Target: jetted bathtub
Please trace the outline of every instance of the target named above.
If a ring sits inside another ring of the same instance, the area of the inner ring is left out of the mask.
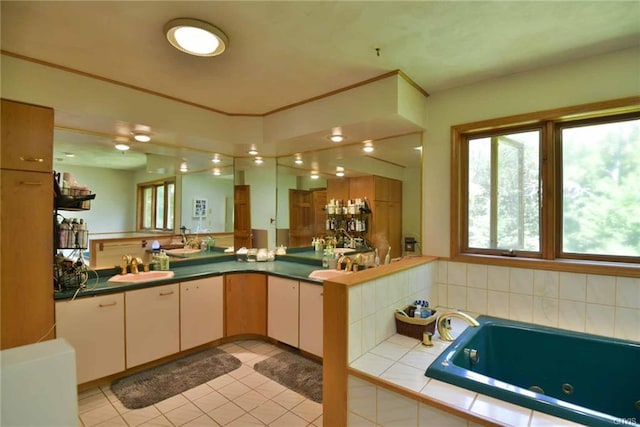
[[[485,316],[478,316],[480,327],[468,327],[427,369],[424,375],[502,400],[589,426],[634,425],[640,422],[640,343],[609,338]]]

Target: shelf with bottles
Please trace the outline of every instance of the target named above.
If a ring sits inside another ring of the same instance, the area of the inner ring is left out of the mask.
[[[54,205],[57,210],[74,211],[89,210],[91,207],[91,200],[95,199],[96,195],[92,193],[89,189],[83,186],[78,186],[74,178],[70,177],[68,173],[64,174],[67,179],[63,179],[61,178],[61,174],[58,172],[54,172]],[[60,184],[61,180],[62,179],[62,188]],[[72,178],[72,182],[68,180]]]
[[[68,219],[57,213],[54,217],[54,244],[56,249],[88,249],[88,236],[89,232],[86,223],[83,219],[71,218]]]

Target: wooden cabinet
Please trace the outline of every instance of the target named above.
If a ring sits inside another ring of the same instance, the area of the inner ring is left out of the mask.
[[[52,173],[54,111],[50,108],[2,99],[1,104],[2,116],[0,129],[1,135],[1,165],[3,169],[10,169],[36,171]]]
[[[349,178],[338,178],[336,179],[327,179],[327,185],[326,198],[329,202],[331,199],[344,201],[346,202],[350,197]]]
[[[267,335],[267,278],[265,274],[251,273],[225,275],[225,336],[231,336],[245,334],[252,334]]]
[[[179,284],[172,284],[125,292],[126,340],[126,366],[129,368],[179,352]]]
[[[307,352],[323,358],[323,286],[304,282],[300,282],[299,287],[299,348]]]
[[[298,337],[299,329],[298,325],[299,307],[299,282],[296,280],[286,279],[274,276],[269,276],[268,281],[268,336],[277,340],[295,347],[299,347],[299,341]]]
[[[65,339],[75,348],[76,354],[77,383],[79,384],[120,372],[125,369],[125,358],[124,293],[82,298],[74,300],[56,302],[55,307],[57,336]]]
[[[218,276],[187,282],[180,284],[180,350],[184,350],[216,340],[223,336],[223,301],[224,297],[223,290],[223,276]]]
[[[0,177],[0,221],[1,270],[0,275],[1,323],[0,348],[4,349],[34,343],[41,339],[54,339],[53,262],[53,176],[51,168],[51,161],[53,150],[53,109],[9,101],[3,99],[1,115],[0,165],[2,169]]]

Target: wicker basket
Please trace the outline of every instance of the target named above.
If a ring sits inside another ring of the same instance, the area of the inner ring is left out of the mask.
[[[395,320],[397,333],[403,335],[411,337],[420,340],[423,338],[423,332],[427,332],[434,333],[436,324],[437,313],[433,311],[430,317],[424,318],[414,318],[403,315],[397,312],[395,314]],[[407,313],[410,307],[406,307],[403,312]]]

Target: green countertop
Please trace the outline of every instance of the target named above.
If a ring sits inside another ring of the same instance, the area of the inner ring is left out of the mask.
[[[203,262],[204,260],[190,262],[186,260],[178,263],[172,264],[170,270],[174,272],[174,277],[166,279],[137,283],[116,283],[108,282],[108,279],[114,275],[118,274],[116,269],[100,273],[98,278],[95,273],[90,272],[86,287],[78,292],[76,298],[94,295],[100,295],[126,291],[173,283],[182,282],[214,276],[236,273],[261,273],[313,283],[322,284],[321,280],[310,279],[308,275],[314,270],[321,269],[321,265],[279,260],[267,262],[240,262],[235,260],[235,256],[221,257],[208,262]],[[72,299],[77,290],[67,290],[54,293],[54,300]]]

